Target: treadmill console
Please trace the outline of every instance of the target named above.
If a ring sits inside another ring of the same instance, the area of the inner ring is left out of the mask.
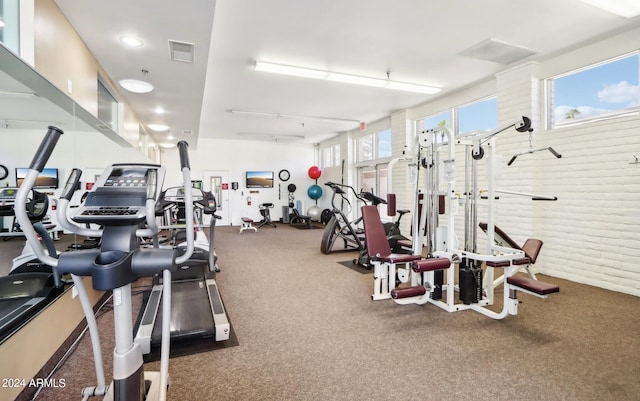
[[[196,188],[191,188],[193,201],[195,206],[199,207],[209,214],[215,212],[217,208],[217,203],[214,195],[210,192],[206,192]],[[165,203],[170,203],[179,204],[184,203],[184,187],[172,187],[165,190],[162,200]]]
[[[0,188],[0,201],[14,201],[16,197],[18,192],[18,188],[12,188],[7,187],[3,188]]]
[[[150,164],[116,164],[107,168],[100,177],[86,198],[85,202],[71,219],[80,223],[93,223],[111,225],[125,225],[139,223],[146,220],[146,199],[151,198],[157,201],[159,195],[157,189],[161,187],[165,172],[164,167]]]
[[[166,190],[164,194],[164,200],[168,202],[183,203],[185,195],[184,188],[182,187],[171,187]],[[202,190],[195,188],[191,188],[193,202],[202,200],[204,198]]]

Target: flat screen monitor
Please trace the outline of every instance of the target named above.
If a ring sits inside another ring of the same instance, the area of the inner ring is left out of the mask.
[[[58,168],[44,168],[35,181],[34,188],[39,189],[57,189],[59,181],[58,176]],[[16,168],[16,185],[20,187],[29,170],[28,168]]]
[[[273,171],[246,171],[246,188],[273,188],[274,180],[274,175]]]

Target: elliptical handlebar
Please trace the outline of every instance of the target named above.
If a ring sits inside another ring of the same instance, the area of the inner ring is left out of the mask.
[[[41,172],[46,164],[52,153],[60,137],[64,132],[58,128],[54,126],[49,126],[48,130],[35,155],[31,163],[29,168]]]
[[[334,191],[334,197],[332,197],[332,205],[335,209],[335,205],[333,205],[333,201],[335,194],[339,194],[342,198],[346,200],[345,196],[346,192],[341,188],[349,188],[356,198],[362,202],[369,203],[373,205],[386,204],[386,200],[375,195],[371,192],[365,191],[356,192],[352,186],[345,184],[339,184],[329,181],[324,184],[328,186]]]
[[[39,174],[43,169],[50,157],[63,131],[58,128],[53,126],[49,126],[48,130],[35,155],[31,163],[28,172],[17,192],[14,208],[16,218],[22,229],[26,239],[31,244],[36,244],[32,248],[37,258],[45,264],[54,268],[54,272],[57,276],[56,268],[58,264],[58,260],[44,252],[43,248],[39,243],[38,235],[33,227],[26,209],[28,196],[33,188]]]
[[[194,225],[193,198],[191,188],[190,165],[188,155],[188,143],[185,141],[181,141],[176,144],[179,151],[180,160],[183,176],[185,210],[186,230],[186,238],[187,248],[184,254],[176,259],[176,264],[183,264],[190,258],[194,250],[194,245],[195,241],[194,236]]]
[[[60,198],[70,201],[75,191],[79,184],[82,173],[81,169],[73,168],[65,185],[61,194]]]

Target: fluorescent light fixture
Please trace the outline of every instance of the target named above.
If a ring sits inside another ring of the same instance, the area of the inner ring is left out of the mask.
[[[131,79],[125,79],[119,81],[120,86],[129,91],[135,93],[146,93],[150,92],[154,89],[153,85],[147,82],[139,80]]]
[[[254,69],[257,71],[274,73],[286,75],[317,79],[326,79],[328,74],[326,71],[297,67],[285,65],[269,63],[268,62],[256,61]]]
[[[164,124],[148,124],[147,127],[152,130],[157,132],[161,132],[166,131],[169,129],[169,126]]]
[[[167,112],[161,107],[159,106],[154,109],[154,113],[159,114],[164,114]]]
[[[22,92],[8,91],[4,91],[0,90],[0,98],[23,99],[35,99],[39,96],[37,94],[30,92]]]
[[[440,92],[441,88],[431,86],[400,82],[384,79],[368,77],[357,75],[340,73],[307,68],[271,63],[260,61],[256,61],[254,68],[256,71],[267,72],[300,77],[327,80],[337,82],[376,87],[412,92],[427,94],[434,94]]]
[[[139,39],[131,36],[124,36],[120,38],[120,41],[127,45],[131,47],[139,47],[143,46],[143,42]]]
[[[632,18],[636,16],[640,15],[640,3],[636,0],[582,0],[583,2],[604,10],[627,18]]]
[[[330,81],[346,83],[368,86],[379,87],[383,87],[389,83],[385,80],[381,79],[358,76],[354,75],[337,73],[329,73],[326,79]]]
[[[263,117],[280,118],[286,118],[308,120],[314,120],[324,122],[336,123],[340,123],[359,124],[360,120],[340,118],[317,116],[296,115],[276,113],[253,111],[230,110],[231,114],[246,115]]]
[[[162,143],[161,142],[160,147],[167,149],[175,147],[175,144],[171,143]]]

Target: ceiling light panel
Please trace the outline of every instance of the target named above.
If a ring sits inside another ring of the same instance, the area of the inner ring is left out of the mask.
[[[274,73],[292,76],[296,76],[300,77],[318,79],[323,79],[327,78],[328,73],[325,71],[291,66],[271,63],[259,61],[257,61],[254,67],[256,71]]]
[[[169,126],[164,124],[147,124],[148,128],[154,131],[159,132],[167,131],[169,128]]]
[[[390,80],[336,72],[272,63],[257,61],[254,67],[255,71],[275,73],[292,76],[326,80],[344,83],[391,89],[428,94],[434,94],[440,92],[441,88],[430,86],[411,83],[399,82]]]
[[[120,38],[121,42],[131,47],[139,47],[143,46],[143,42],[139,39],[131,36],[124,36]]]
[[[120,86],[129,91],[135,93],[146,93],[150,92],[154,89],[153,85],[145,81],[138,80],[132,79],[125,79],[119,81]]]

